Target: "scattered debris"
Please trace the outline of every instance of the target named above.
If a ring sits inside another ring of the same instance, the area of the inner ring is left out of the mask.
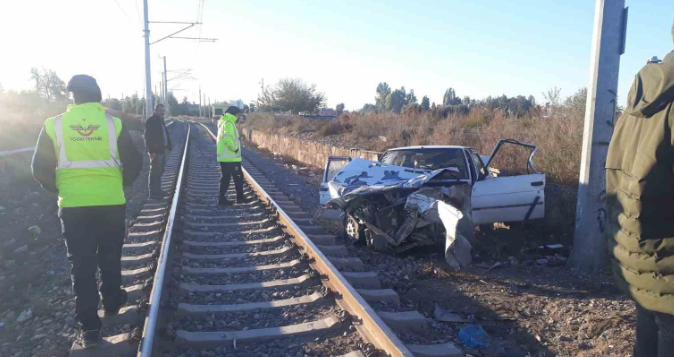
[[[548,259],[539,259],[535,262],[537,262],[537,264],[542,265],[547,265],[549,263]]]
[[[452,322],[456,323],[469,322],[469,320],[465,319],[458,314],[450,312],[442,308],[437,304],[435,304],[434,315],[435,319],[446,322]]]
[[[476,325],[467,325],[460,330],[459,334],[459,338],[467,347],[472,348],[480,348],[489,347],[490,341],[488,335],[484,329],[480,326]]]
[[[26,245],[24,245],[20,247],[16,249],[15,249],[13,253],[16,255],[23,254],[21,253],[26,253],[28,250],[28,246]]]
[[[387,142],[387,138],[384,136],[380,136],[377,138],[383,142]]]
[[[32,233],[34,237],[37,237],[40,233],[41,235],[42,230],[39,226],[35,225],[28,228],[28,231]]]
[[[23,311],[18,317],[15,321],[20,323],[28,320],[32,318],[32,309],[30,309]]]

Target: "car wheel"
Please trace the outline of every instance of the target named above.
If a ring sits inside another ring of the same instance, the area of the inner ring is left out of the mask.
[[[346,215],[344,225],[344,234],[346,239],[354,243],[365,243],[365,236],[363,227],[358,222],[355,218],[350,215]]]

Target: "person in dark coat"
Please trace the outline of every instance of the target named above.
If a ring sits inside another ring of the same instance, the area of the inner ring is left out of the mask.
[[[167,152],[172,150],[172,143],[164,120],[165,112],[165,106],[159,102],[155,107],[154,114],[147,120],[145,128],[145,139],[147,151],[150,157],[151,163],[148,181],[149,191],[149,195],[151,199],[159,199],[164,198],[168,194],[161,189],[161,177],[164,171],[166,163]]]
[[[628,107],[618,120],[609,146],[606,164],[608,228],[606,232],[611,259],[611,266],[618,286],[637,303],[637,312],[635,357],[657,357],[674,356],[674,137],[672,133],[674,126],[674,51],[665,57],[664,61],[651,61],[637,74],[628,96]]]

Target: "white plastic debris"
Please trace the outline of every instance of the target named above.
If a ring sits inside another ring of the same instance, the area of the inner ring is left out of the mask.
[[[28,309],[28,310],[23,311],[17,318],[16,322],[23,322],[28,320],[32,318],[32,309]]]

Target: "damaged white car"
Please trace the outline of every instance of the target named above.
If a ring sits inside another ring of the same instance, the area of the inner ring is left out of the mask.
[[[371,161],[346,157],[329,157],[320,190],[320,203],[331,209],[339,210],[344,221],[345,235],[356,242],[364,243],[377,250],[398,253],[420,246],[444,243],[446,261],[453,267],[461,267],[470,264],[474,225],[490,225],[496,222],[523,222],[544,217],[545,207],[545,174],[538,172],[531,161],[538,147],[513,140],[500,140],[490,156],[480,156],[475,149],[459,146],[431,146],[398,148],[389,150],[380,156],[380,161]],[[500,170],[489,167],[508,144],[528,151],[524,170]]]

